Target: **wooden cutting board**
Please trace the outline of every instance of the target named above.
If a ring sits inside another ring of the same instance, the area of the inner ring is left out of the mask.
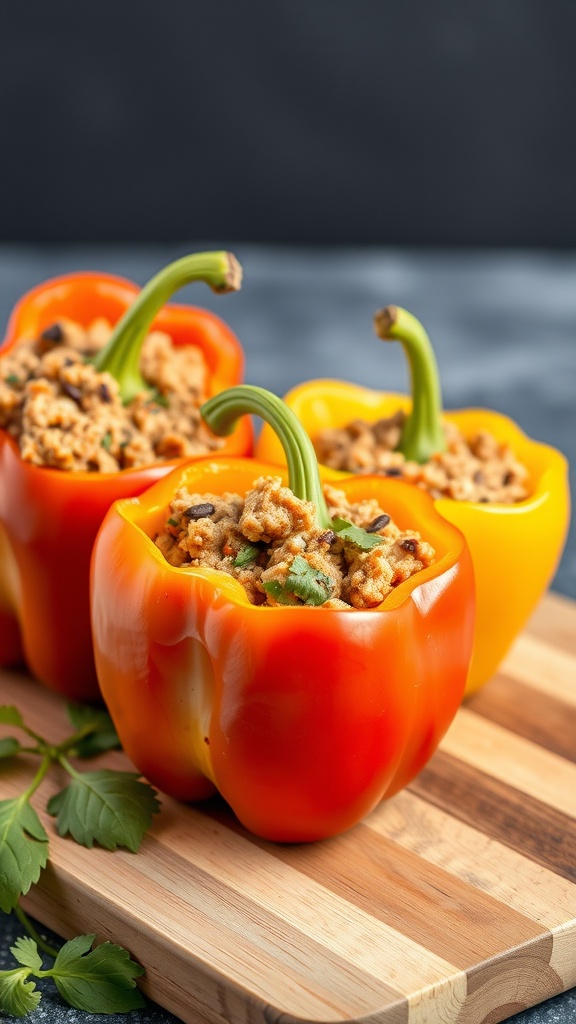
[[[51,864],[25,902],[28,912],[63,936],[89,931],[122,944],[146,967],[145,993],[188,1023],[255,1024],[372,1020],[373,1024],[493,1024],[576,984],[576,604],[554,595],[547,596],[495,679],[460,710],[437,755],[410,788],[379,807],[364,822],[342,837],[309,846],[280,846],[250,838],[218,801],[204,807],[183,806],[167,799],[139,853],[88,851],[54,834],[53,819],[43,816],[51,844]],[[69,732],[62,700],[20,675],[0,674],[0,701],[17,704],[33,727],[58,739]],[[24,763],[19,774],[5,769],[0,777],[1,797],[16,795],[31,772]],[[35,801],[38,808],[57,786],[47,780]],[[101,758],[99,764],[126,765],[122,753]]]

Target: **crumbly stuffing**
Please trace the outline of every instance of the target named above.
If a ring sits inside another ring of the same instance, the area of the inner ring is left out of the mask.
[[[109,373],[100,373],[85,359],[97,353],[109,339],[113,325],[99,317],[86,328],[68,319],[62,319],[45,330],[39,338],[23,340],[7,354],[0,357],[0,426],[17,439],[23,460],[36,465],[72,471],[114,472],[175,458],[207,454],[222,443],[210,434],[200,417],[199,408],[207,393],[207,367],[201,350],[194,346],[175,346],[167,334],[157,331],[149,333],[142,347],[140,369],[151,390],[140,394],[126,407],[122,403],[117,382]]]
[[[341,428],[324,430],[313,441],[320,463],[335,469],[356,473],[379,473],[400,477],[430,493],[434,498],[447,497],[460,501],[513,503],[529,497],[528,471],[515,457],[511,448],[484,430],[467,440],[453,423],[445,422],[446,450],[433,456],[427,463],[421,464],[405,459],[403,454],[395,450],[399,441],[406,414],[399,410],[394,416],[371,423],[358,419]]]
[[[177,491],[168,509],[165,527],[154,540],[169,563],[174,566],[207,566],[231,575],[243,585],[251,602],[256,605],[315,604],[326,608],[365,609],[378,606],[397,585],[433,562],[435,551],[415,530],[401,531],[374,498],[350,504],[343,491],[330,486],[323,488],[335,530],[317,526],[315,505],[300,499],[277,477],[259,477],[244,498],[231,492],[220,495],[191,493],[184,487]],[[360,541],[347,539],[338,530],[341,520],[363,529]]]

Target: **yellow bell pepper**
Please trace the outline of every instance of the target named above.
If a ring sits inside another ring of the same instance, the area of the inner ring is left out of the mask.
[[[478,408],[443,412],[436,362],[427,334],[414,316],[397,307],[388,307],[375,315],[376,332],[385,340],[401,340],[409,360],[413,397],[368,389],[351,383],[329,379],[314,380],[300,384],[283,397],[286,403],[297,415],[313,441],[325,428],[340,428],[359,418],[372,423],[402,410],[408,414],[398,448],[409,458],[422,463],[444,446],[443,420],[454,424],[467,439],[485,430],[502,443],[510,446],[518,461],[527,468],[529,497],[513,504],[461,501],[445,497],[434,499],[438,512],[463,532],[471,552],[476,582],[477,614],[474,649],[465,695],[473,693],[491,678],[551,581],[563,550],[570,514],[567,461],[558,450],[529,438],[511,419],[497,412]],[[270,462],[283,463],[282,450],[271,430],[265,424],[256,449],[256,457]],[[348,475],[333,469],[335,478]]]

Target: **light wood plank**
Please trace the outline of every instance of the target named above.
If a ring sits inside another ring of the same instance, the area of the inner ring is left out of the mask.
[[[440,747],[451,755],[539,800],[564,814],[576,818],[576,766],[562,758],[541,748],[534,743],[512,734],[505,729],[476,715],[464,706],[458,712]]]
[[[525,634],[519,637],[511,651],[498,670],[572,707],[576,707],[576,655],[554,647],[551,643],[529,634]]]

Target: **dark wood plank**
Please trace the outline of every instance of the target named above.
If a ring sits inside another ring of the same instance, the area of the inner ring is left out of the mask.
[[[409,787],[412,792],[462,821],[568,880],[576,882],[576,822],[564,814],[486,774],[440,750],[420,775]]]

